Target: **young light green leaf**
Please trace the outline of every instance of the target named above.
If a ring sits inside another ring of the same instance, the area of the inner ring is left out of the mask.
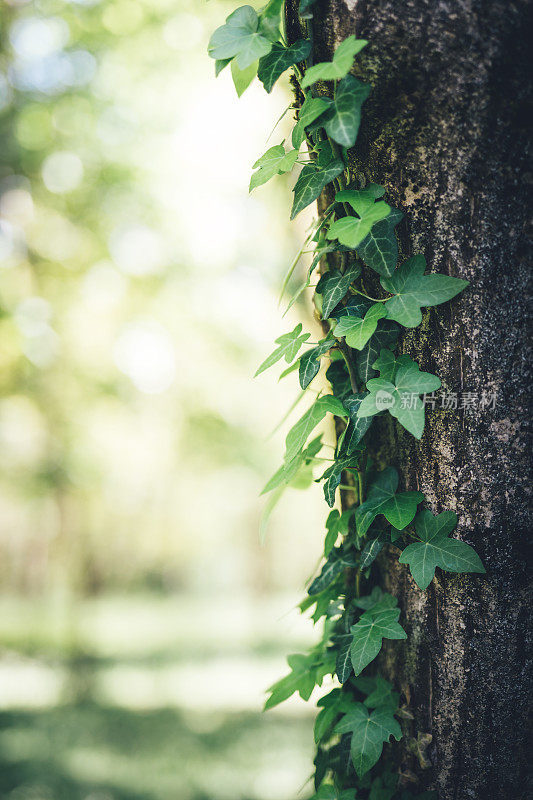
[[[353,514],[353,509],[349,509],[340,514],[338,510],[334,509],[329,513],[326,523],[326,528],[328,532],[325,539],[324,548],[324,556],[327,557],[333,546],[334,546],[339,535],[346,535],[348,531],[349,520]]]
[[[381,377],[371,379],[366,383],[370,393],[364,398],[357,414],[362,417],[371,416],[386,410],[399,421],[401,425],[419,440],[422,436],[425,423],[425,411],[424,404],[418,395],[431,392],[439,388],[441,384],[439,378],[429,373],[421,372],[418,365],[407,356],[403,356],[391,364],[381,365],[389,370],[386,374],[390,374],[390,369],[396,371],[392,382]],[[380,365],[379,359],[375,364]]]
[[[337,338],[345,337],[347,343],[351,348],[362,350],[369,340],[377,328],[378,321],[387,315],[382,304],[377,303],[371,306],[363,318],[352,316],[343,316],[337,323],[334,330],[334,336]]]
[[[347,416],[347,412],[341,402],[332,395],[324,395],[319,397],[291,429],[287,435],[286,440],[285,464],[289,462],[303,449],[311,432],[324,418],[328,412],[338,416]]]
[[[339,80],[348,74],[353,64],[354,58],[367,44],[367,40],[357,40],[355,35],[349,36],[340,43],[335,52],[331,62],[322,62],[313,66],[308,68],[301,82],[302,89],[314,84],[317,80]]]
[[[294,199],[291,214],[291,220],[295,218],[297,214],[315,200],[316,200],[326,185],[344,171],[344,165],[341,159],[334,159],[326,166],[322,168],[318,168],[313,165],[307,165],[303,167],[294,187]]]
[[[308,655],[294,654],[287,658],[288,663],[291,670],[289,674],[272,685],[268,690],[271,694],[264,706],[265,711],[283,702],[290,697],[293,693],[298,692],[300,696],[304,701],[308,700],[315,686],[315,673],[314,668],[315,656],[312,654]]]
[[[406,639],[406,633],[398,622],[400,612],[399,608],[387,608],[378,603],[377,605],[362,614],[358,622],[351,629],[352,636],[351,657],[354,673],[357,677],[367,665],[372,662],[381,650],[383,638],[394,639]]]
[[[208,55],[217,60],[223,60],[235,57],[239,68],[244,70],[271,50],[272,44],[265,36],[258,32],[259,20],[257,13],[251,6],[246,5],[239,8],[227,17],[225,24],[216,29],[212,35],[208,45]]]
[[[235,59],[231,60],[231,72],[234,85],[238,96],[241,97],[244,92],[252,82],[257,73],[258,65],[258,61],[253,62],[250,66],[243,70],[239,68]]]
[[[465,288],[469,282],[464,280],[437,274],[424,275],[426,264],[425,258],[421,255],[416,255],[406,261],[389,277],[383,277],[380,282],[385,290],[395,295],[384,304],[390,319],[394,320],[409,328],[418,326],[422,320],[421,307],[436,306],[453,298]]]
[[[252,169],[258,169],[251,177],[249,188],[250,193],[255,188],[269,181],[273,176],[287,172],[293,168],[298,156],[297,150],[286,152],[282,143],[269,148],[254,164]]]
[[[332,105],[332,101],[328,98],[314,98],[308,95],[299,111],[298,117],[298,121],[295,126],[292,133],[292,143],[294,148],[299,149],[305,138],[305,128],[312,124],[316,120]]]
[[[351,733],[351,754],[356,773],[360,777],[370,770],[377,762],[381,755],[384,743],[389,741],[391,735],[398,741],[402,736],[401,729],[391,710],[387,708],[381,708],[371,711],[361,703],[357,703],[349,712],[345,714],[335,728],[336,732],[342,734]]]
[[[278,43],[274,43],[270,52],[259,60],[258,77],[263,84],[266,91],[270,93],[274,85],[283,72],[295,64],[305,60],[308,57],[311,50],[311,41],[300,39],[288,48],[283,45]]]
[[[310,333],[301,334],[302,324],[298,323],[293,330],[277,338],[275,341],[279,346],[264,360],[255,373],[254,378],[283,358],[288,364],[294,359],[304,342],[310,337]]]
[[[446,511],[434,517],[429,510],[422,510],[415,519],[415,528],[419,541],[409,545],[402,551],[399,561],[403,564],[409,564],[412,576],[420,589],[425,590],[433,578],[436,567],[451,572],[465,572],[484,573],[485,569],[478,555],[471,546],[457,539],[452,539],[448,537],[457,524],[457,517],[454,512]]]
[[[312,440],[306,449],[301,452],[291,461],[282,465],[269,480],[263,489],[261,495],[265,494],[283,485],[289,485],[297,474],[302,465],[312,462],[322,447],[322,437],[319,436]]]
[[[327,319],[338,304],[345,296],[350,286],[360,275],[360,267],[356,265],[350,267],[342,274],[339,269],[334,268],[326,271],[321,277],[316,287],[316,292],[322,296],[322,315],[323,319]]]
[[[359,129],[361,117],[361,107],[368,97],[371,91],[370,85],[362,83],[352,76],[348,74],[339,84],[337,88],[332,109],[332,115],[329,114],[324,126],[327,135],[343,147],[350,148],[355,144]]]
[[[337,219],[330,225],[326,235],[327,239],[337,239],[346,246],[355,250],[361,242],[367,237],[375,224],[388,216],[391,210],[390,206],[383,201],[375,202],[376,197],[380,198],[379,189],[383,193],[382,188],[372,184],[362,190],[344,190],[336,194],[335,198],[336,202],[349,203],[358,216],[348,216]]]
[[[390,523],[399,529],[405,528],[413,519],[416,513],[418,504],[424,500],[424,494],[415,490],[396,494],[399,478],[396,469],[392,467],[388,467],[379,473],[373,483],[369,487],[365,501],[356,509],[355,518],[358,536],[364,536],[378,514],[383,514]]]
[[[277,43],[280,37],[280,26],[284,0],[269,0],[266,6],[259,12],[259,31],[273,43]]]
[[[391,208],[389,215],[384,219],[374,225],[369,233],[357,247],[357,253],[366,264],[377,273],[385,277],[391,276],[396,266],[398,259],[398,243],[394,229],[404,216],[401,211]]]

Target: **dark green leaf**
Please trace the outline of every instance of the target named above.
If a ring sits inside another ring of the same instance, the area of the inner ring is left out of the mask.
[[[399,529],[405,528],[413,519],[416,513],[417,505],[425,498],[420,491],[396,493],[399,479],[397,471],[392,467],[388,467],[380,472],[368,490],[365,502],[358,506],[355,514],[358,536],[364,536],[378,514],[383,514],[389,522]]]
[[[318,373],[320,368],[320,360],[323,355],[336,345],[335,339],[331,338],[327,338],[320,341],[317,346],[308,351],[300,358],[299,375],[300,387],[305,390]]]
[[[415,519],[415,528],[419,541],[409,545],[404,549],[398,561],[403,564],[409,564],[411,573],[419,588],[425,590],[433,578],[437,566],[446,571],[453,572],[467,572],[484,573],[485,569],[479,557],[473,548],[467,544],[457,539],[450,539],[449,535],[457,524],[457,517],[454,512],[446,511],[434,517],[429,510],[422,510]]]
[[[283,72],[291,66],[304,60],[308,57],[311,50],[311,41],[300,39],[288,48],[278,43],[274,43],[270,52],[259,60],[258,77],[263,84],[266,91],[270,93],[274,85]]]
[[[372,662],[381,650],[383,638],[394,639],[406,639],[406,633],[398,622],[400,612],[398,608],[390,607],[380,602],[372,608],[362,614],[359,620],[351,629],[352,637],[351,654],[352,666],[357,677],[367,665]]]
[[[402,736],[401,728],[390,710],[386,708],[381,708],[371,711],[361,703],[354,706],[341,720],[335,727],[335,731],[342,734],[351,733],[351,754],[357,775],[361,776],[368,772],[380,758],[384,743],[389,741],[391,734],[398,741]]]
[[[337,88],[331,115],[329,114],[324,126],[327,135],[343,147],[350,148],[355,144],[359,129],[361,116],[361,108],[371,91],[370,85],[362,83],[352,76],[347,74],[340,82]]]
[[[345,296],[350,286],[360,274],[360,267],[355,265],[350,267],[342,274],[339,269],[334,268],[330,269],[321,276],[316,288],[317,293],[322,295],[322,317],[326,319]]]
[[[294,199],[291,214],[291,220],[295,218],[297,214],[315,200],[316,200],[326,185],[344,171],[344,163],[339,159],[333,159],[326,167],[319,169],[313,165],[307,165],[303,167],[294,187]]]
[[[380,279],[384,290],[391,292],[395,296],[386,302],[385,307],[390,318],[409,328],[418,326],[422,320],[421,307],[436,306],[453,298],[465,288],[469,282],[464,280],[437,274],[424,275],[426,264],[425,258],[421,255],[416,255],[406,261],[389,277]]]
[[[391,276],[396,266],[398,258],[398,245],[394,228],[402,219],[404,214],[400,211],[391,207],[391,211],[387,217],[374,225],[369,233],[357,247],[357,253],[368,266],[379,274],[385,277]]]
[[[295,148],[299,149],[305,138],[305,128],[312,124],[315,120],[319,118],[325,111],[331,107],[332,101],[328,98],[314,98],[308,95],[299,111],[298,121],[292,132],[292,143]]]

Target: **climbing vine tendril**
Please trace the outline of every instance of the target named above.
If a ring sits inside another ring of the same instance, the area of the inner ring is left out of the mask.
[[[274,499],[286,487],[308,476],[312,465],[328,464],[321,477],[325,500],[332,510],[327,517],[323,564],[299,607],[323,625],[320,641],[309,653],[288,656],[289,673],[270,688],[265,710],[273,707],[297,692],[306,702],[329,675],[334,687],[319,699],[314,734],[316,745],[313,800],[407,800],[432,796],[398,789],[398,776],[385,755],[389,741],[402,739],[402,721],[412,717],[397,691],[378,671],[375,662],[385,640],[405,640],[397,599],[382,590],[372,566],[384,547],[392,548],[422,591],[430,585],[437,567],[448,572],[485,572],[474,548],[450,536],[459,521],[451,510],[435,516],[422,506],[425,498],[420,491],[398,491],[399,473],[390,465],[378,472],[368,453],[375,416],[389,414],[415,438],[422,438],[425,422],[424,395],[440,388],[440,378],[423,370],[410,356],[394,354],[401,329],[417,327],[422,319],[421,309],[447,302],[467,287],[467,281],[427,272],[424,256],[418,254],[400,263],[395,229],[404,216],[384,199],[385,188],[373,183],[362,185],[350,180],[347,155],[357,140],[363,107],[372,89],[351,74],[354,61],[369,43],[350,35],[337,48],[330,62],[314,63],[311,36],[289,45],[283,32],[284,0],[272,0],[258,13],[250,6],[239,7],[212,35],[207,52],[216,62],[216,75],[229,65],[239,96],[257,75],[268,93],[285,70],[292,69],[301,101],[290,141],[271,146],[253,165],[250,192],[274,177],[302,166],[294,187],[291,220],[327,190],[334,201],[322,215],[290,267],[284,285],[284,292],[303,252],[313,248],[313,259],[304,280],[287,304],[289,308],[312,283],[314,272],[320,273],[314,289],[314,306],[325,336],[311,345],[301,323],[276,339],[276,349],[259,365],[256,375],[285,360],[284,376],[297,371],[301,390],[307,390],[327,358],[326,378],[331,388],[328,394],[320,394],[287,434],[284,462],[263,489]],[[321,437],[311,435],[328,414],[335,418],[338,434],[333,460]],[[308,30],[315,0],[301,0],[299,8],[302,27]],[[377,274],[382,296],[367,293],[365,277]],[[339,490],[347,492],[352,506],[342,511],[334,508]]]

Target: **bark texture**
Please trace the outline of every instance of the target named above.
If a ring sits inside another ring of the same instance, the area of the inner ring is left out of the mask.
[[[487,576],[455,576],[440,572],[428,591],[422,594],[392,553],[380,562],[386,588],[399,598],[408,639],[385,646],[381,665],[406,698],[414,718],[396,752],[402,785],[414,789],[435,788],[441,800],[527,797],[527,742],[530,677],[526,556],[529,499],[528,398],[530,382],[526,359],[528,254],[526,243],[527,186],[532,182],[526,161],[528,113],[528,42],[531,5],[521,0],[317,0],[313,23],[315,61],[329,60],[337,44],[351,34],[370,40],[358,61],[356,75],[374,88],[363,109],[363,122],[351,164],[352,175],[386,185],[388,200],[407,214],[399,229],[403,256],[424,253],[430,270],[470,280],[471,285],[458,299],[425,313],[422,326],[404,334],[401,349],[420,361],[421,369],[438,374],[447,392],[497,393],[496,409],[429,410],[424,437],[419,443],[395,424],[379,420],[378,459],[398,466],[405,488],[423,490],[436,513],[451,508],[460,516],[458,536],[475,547],[487,568]],[[288,34],[294,40],[299,31],[293,9],[289,14]]]

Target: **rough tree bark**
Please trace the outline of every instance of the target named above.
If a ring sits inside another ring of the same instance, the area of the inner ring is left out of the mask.
[[[527,60],[529,3],[517,0],[317,0],[313,23],[315,61],[329,60],[337,44],[353,32],[370,43],[357,60],[357,77],[370,82],[374,90],[363,108],[363,122],[350,167],[352,176],[386,185],[388,200],[407,214],[399,230],[403,256],[423,252],[431,270],[468,279],[472,284],[459,299],[426,313],[421,327],[403,335],[402,348],[420,362],[422,369],[438,374],[447,392],[497,393],[495,410],[428,411],[425,436],[419,443],[395,425],[379,421],[378,463],[383,455],[400,470],[405,488],[423,490],[436,513],[449,508],[459,513],[459,536],[477,549],[487,569],[487,576],[438,574],[437,581],[423,594],[393,555],[380,563],[388,590],[399,597],[408,638],[405,644],[389,643],[382,656],[382,667],[405,697],[414,716],[409,735],[397,747],[396,757],[404,787],[437,789],[440,800],[526,798],[526,742],[529,678],[526,562],[528,471],[526,343],[528,255],[524,239],[526,222],[528,65]],[[299,34],[293,5],[288,14],[288,35],[293,41]]]

